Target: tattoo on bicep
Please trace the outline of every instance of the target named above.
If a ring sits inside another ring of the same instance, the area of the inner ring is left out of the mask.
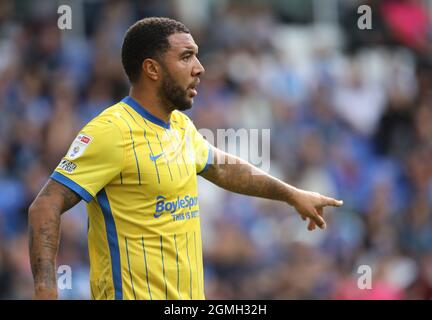
[[[61,191],[64,201],[64,208],[66,212],[68,210],[77,204],[81,199],[81,198],[78,194],[66,187],[63,187]]]
[[[56,285],[55,259],[57,254],[60,237],[60,227],[61,213],[67,211],[81,200],[78,194],[54,180],[49,180],[38,195],[39,200],[45,197],[41,203],[45,204],[38,210],[46,210],[44,215],[33,214],[31,217],[32,222],[29,225],[29,247],[31,262],[31,267],[34,277],[35,285],[52,287]]]
[[[57,202],[51,202],[51,206],[54,210],[59,211],[62,213],[68,210],[77,204],[81,199],[79,195],[67,187],[53,180],[49,180],[38,195],[39,198],[46,197],[51,197],[55,195],[60,195],[62,200],[63,201]]]

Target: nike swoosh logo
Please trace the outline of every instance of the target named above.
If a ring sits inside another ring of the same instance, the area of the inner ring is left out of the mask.
[[[152,156],[154,155],[150,155],[150,157],[151,161],[155,161],[163,155],[164,153],[163,152],[160,154]]]

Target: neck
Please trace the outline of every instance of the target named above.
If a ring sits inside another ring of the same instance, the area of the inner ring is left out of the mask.
[[[172,110],[168,109],[166,104],[161,101],[156,94],[154,89],[153,93],[151,91],[132,86],[130,90],[129,95],[131,97],[135,100],[149,112],[156,117],[162,120],[168,124]]]

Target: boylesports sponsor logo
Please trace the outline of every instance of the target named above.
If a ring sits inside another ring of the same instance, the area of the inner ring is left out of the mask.
[[[189,195],[182,197],[178,196],[176,200],[170,201],[166,201],[166,197],[159,195],[156,199],[156,207],[154,217],[159,218],[164,212],[168,212],[172,214],[176,213],[179,209],[186,209],[190,210],[198,204],[198,197],[196,196],[193,197]]]

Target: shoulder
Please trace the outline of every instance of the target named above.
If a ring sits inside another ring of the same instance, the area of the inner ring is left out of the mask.
[[[124,133],[123,132],[124,130],[121,119],[122,117],[121,108],[116,104],[106,109],[101,113],[90,121],[80,130],[80,134],[83,135],[88,136],[88,139],[101,141],[102,140],[106,141],[123,140]]]
[[[126,125],[124,120],[127,114],[127,110],[119,103],[114,105],[107,108],[97,116],[87,123],[82,130],[83,131],[103,132],[104,134],[111,133],[115,136],[118,132],[122,135]]]

